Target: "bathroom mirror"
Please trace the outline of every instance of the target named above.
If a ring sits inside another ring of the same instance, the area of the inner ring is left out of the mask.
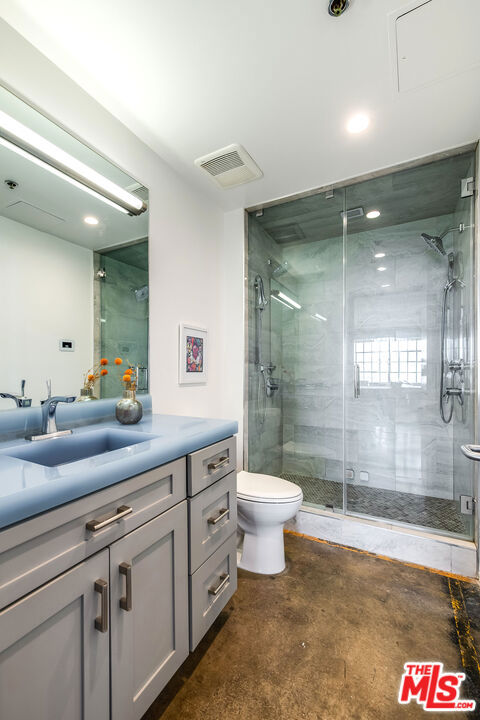
[[[0,393],[19,397],[25,380],[24,395],[37,407],[46,396],[46,379],[52,379],[52,394],[80,396],[85,376],[104,357],[108,359],[107,374],[94,383],[94,395],[99,398],[121,396],[121,369],[127,362],[138,368],[138,392],[148,392],[148,192],[146,188],[6,89],[0,86],[0,248],[2,264],[2,282],[0,286],[0,314],[2,345],[0,364]],[[2,397],[0,401],[0,410],[16,409],[17,403],[13,397]],[[114,366],[115,357],[123,358],[123,366]]]

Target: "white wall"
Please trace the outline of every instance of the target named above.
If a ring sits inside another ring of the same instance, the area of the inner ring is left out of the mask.
[[[243,430],[245,351],[245,311],[244,307],[245,279],[244,273],[245,267],[244,244],[245,212],[241,209],[224,214],[224,234],[220,264],[221,321],[220,328],[223,347],[222,415],[238,420],[239,430],[237,440],[237,464],[239,469],[243,469]]]
[[[205,197],[185,184],[167,164],[6,23],[0,19],[0,83],[12,90],[140,181],[150,189],[150,352],[151,388],[154,412],[237,418],[230,411],[231,404],[224,402],[224,390],[229,374],[224,372],[227,350],[221,330],[222,305],[220,293],[222,265],[223,213]],[[177,382],[178,324],[183,321],[196,323],[209,329],[209,381],[207,386],[181,387]]]
[[[0,328],[2,341],[0,390],[16,394],[20,393],[19,378],[27,379],[26,393],[37,406],[46,396],[45,378],[52,378],[52,390],[54,394],[72,394],[80,390],[85,372],[91,367],[93,354],[93,252],[4,217],[0,217],[0,244],[1,270],[0,297]],[[74,339],[75,352],[59,352],[59,339]],[[14,407],[12,400],[0,399],[0,409],[10,409]]]

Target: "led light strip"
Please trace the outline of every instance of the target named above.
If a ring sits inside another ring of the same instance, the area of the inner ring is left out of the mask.
[[[146,204],[138,197],[129,192],[72,156],[24,125],[0,110],[0,144],[40,166],[121,211],[133,215],[139,215],[147,209]]]
[[[276,295],[272,292],[271,294],[271,298],[275,300],[281,304],[289,309],[293,309],[293,307],[282,300]]]

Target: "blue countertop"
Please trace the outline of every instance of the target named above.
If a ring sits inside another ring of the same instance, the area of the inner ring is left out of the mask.
[[[0,443],[0,529],[8,526],[136,475],[185,455],[237,433],[239,425],[233,421],[151,414],[147,414],[136,426],[122,426],[115,421],[99,422],[74,428],[75,435],[102,429],[138,433],[150,436],[137,444],[66,464],[49,467],[4,454],[14,448],[22,453],[24,447],[31,447],[33,443],[23,440]],[[61,443],[63,438],[39,441],[43,443]]]

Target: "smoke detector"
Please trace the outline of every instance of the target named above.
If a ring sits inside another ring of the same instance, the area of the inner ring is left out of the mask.
[[[195,165],[199,167],[209,174],[216,184],[223,189],[234,187],[263,177],[263,173],[243,146],[237,144],[233,144],[195,160]]]

